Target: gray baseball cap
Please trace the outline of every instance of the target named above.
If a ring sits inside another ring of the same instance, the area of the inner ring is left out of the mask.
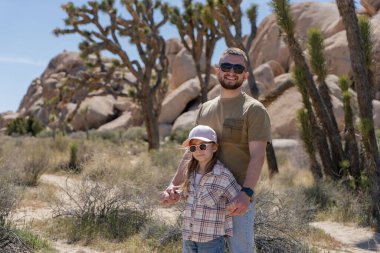
[[[213,142],[217,143],[217,137],[216,133],[211,127],[203,125],[198,125],[191,130],[188,137],[182,144],[182,146],[186,147],[190,145],[190,141],[193,139],[195,139],[207,142]]]

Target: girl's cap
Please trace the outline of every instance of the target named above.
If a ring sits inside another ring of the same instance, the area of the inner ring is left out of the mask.
[[[213,142],[217,143],[217,136],[214,130],[208,126],[202,125],[198,125],[191,130],[188,137],[182,144],[182,146],[186,147],[190,145],[190,141],[193,139],[195,139],[207,142]]]

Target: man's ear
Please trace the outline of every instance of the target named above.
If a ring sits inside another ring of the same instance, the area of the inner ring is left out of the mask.
[[[217,75],[219,75],[220,69],[221,68],[217,67],[215,68],[216,74]]]
[[[244,78],[247,79],[248,79],[249,73],[247,70],[244,75]]]

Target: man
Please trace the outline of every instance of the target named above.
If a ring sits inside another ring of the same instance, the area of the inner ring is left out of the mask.
[[[229,215],[233,216],[233,237],[226,239],[231,253],[245,253],[254,252],[253,232],[254,212],[254,189],[259,179],[264,161],[267,142],[271,140],[271,133],[269,116],[263,105],[253,98],[242,92],[242,83],[248,78],[247,65],[247,57],[243,51],[237,48],[228,48],[221,56],[216,73],[221,86],[221,94],[213,100],[208,101],[201,106],[195,124],[207,125],[214,129],[220,142],[218,158],[232,173],[242,188],[241,192],[232,200],[228,208]],[[170,185],[160,196],[162,203],[176,202],[179,197],[175,190],[183,181],[183,170],[188,154],[185,155]]]

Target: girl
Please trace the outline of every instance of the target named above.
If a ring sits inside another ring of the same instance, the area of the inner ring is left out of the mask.
[[[215,131],[210,127],[202,125],[198,125],[190,131],[188,139],[185,140],[182,145],[188,149],[192,155],[191,160],[188,162],[187,167],[184,171],[184,181],[179,188],[179,192],[186,202],[185,207],[182,233],[183,239],[183,253],[190,253],[194,252],[203,253],[224,253],[224,236],[232,236],[232,217],[227,215],[226,206],[240,191],[240,187],[231,173],[216,157],[217,145],[217,139]]]

